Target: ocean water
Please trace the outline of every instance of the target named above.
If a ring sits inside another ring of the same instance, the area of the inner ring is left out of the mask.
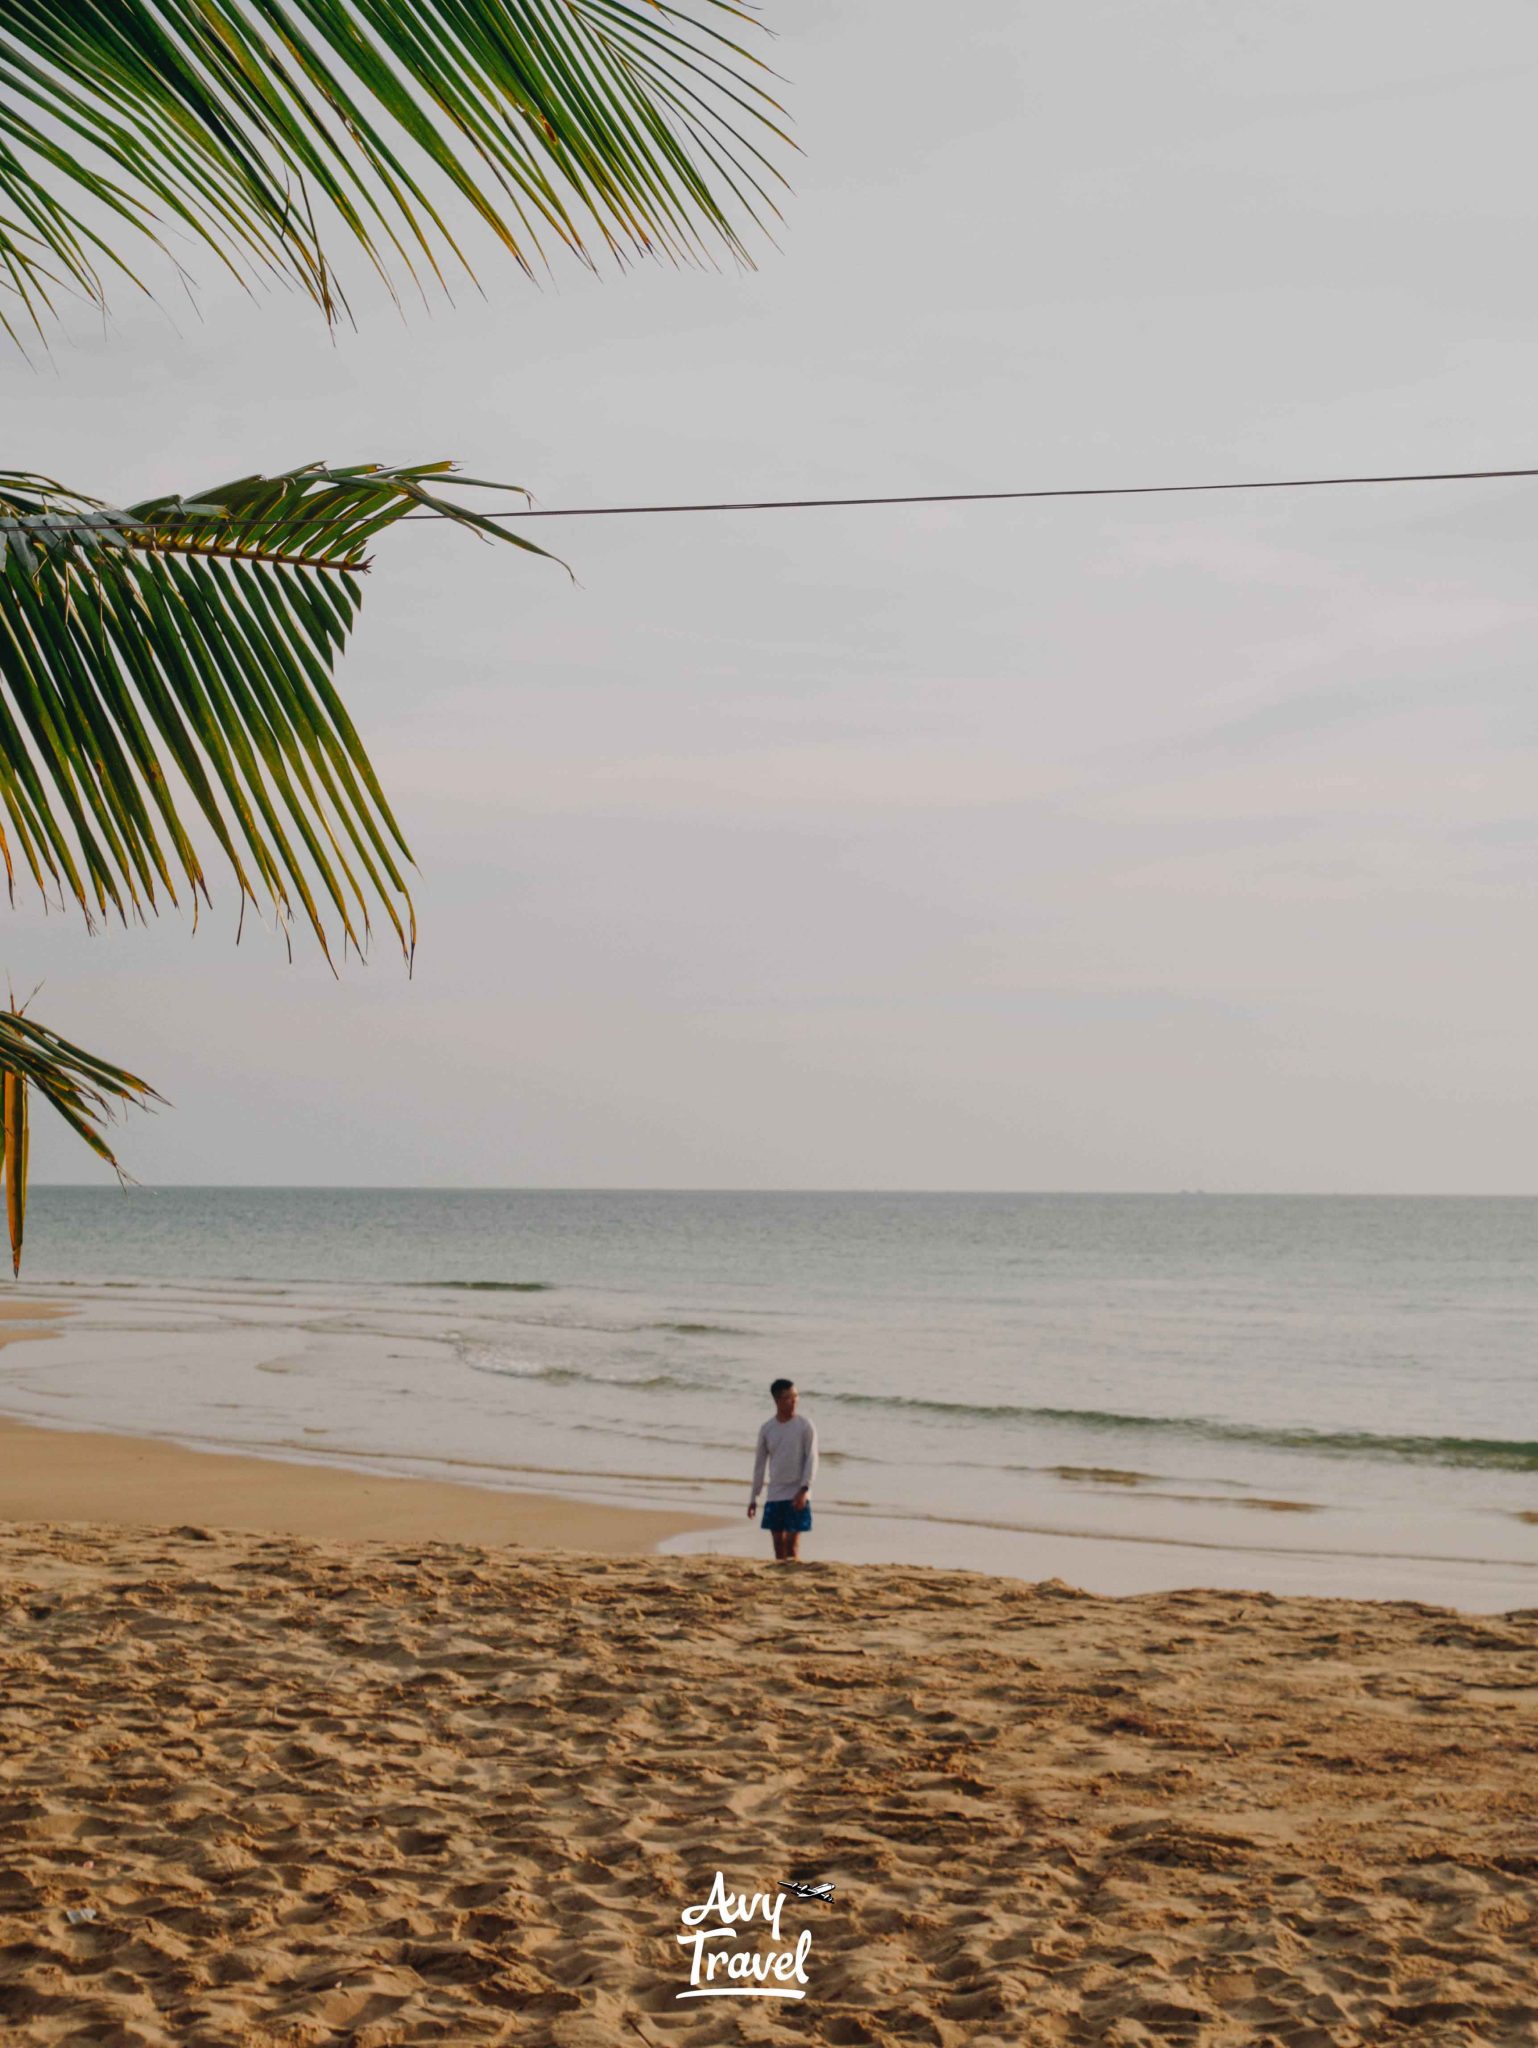
[[[744,1516],[752,1444],[774,1376],[794,1377],[822,1448],[813,1549],[819,1556],[917,1558],[1121,1590],[1199,1583],[1420,1598],[1487,1607],[1538,1603],[1538,1200],[463,1191],[36,1188],[21,1292],[74,1308],[61,1340],[0,1351],[0,1411],[29,1419],[610,1500],[672,1504],[719,1519],[677,1547],[764,1548]]]

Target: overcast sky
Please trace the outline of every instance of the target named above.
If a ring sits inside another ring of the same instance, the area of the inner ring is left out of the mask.
[[[343,684],[421,865],[416,979],[384,948],[337,984],[301,939],[295,962],[218,887],[212,916],[96,938],[20,900],[4,964],[49,1022],[149,1076],[176,1106],[125,1133],[125,1159],[146,1182],[1519,1192],[1538,1189],[1535,874],[1538,870],[1538,482],[1204,499],[567,522],[542,528],[581,579],[428,525],[385,541]],[[459,458],[471,472],[528,484],[544,503],[990,488],[1504,465],[1537,461],[1538,20],[1525,0],[1455,10],[1436,0],[964,2],[939,21],[928,0],[764,0],[801,147],[783,231],[751,275],[645,271],[534,289],[488,255],[484,296],[330,335],[309,307],[274,295],[256,311],[207,277],[202,323],[119,304],[110,332],[83,321],[43,367],[3,364],[7,457],[120,501],[306,460]],[[95,1165],[40,1111],[33,1153],[40,1178],[87,1179]]]

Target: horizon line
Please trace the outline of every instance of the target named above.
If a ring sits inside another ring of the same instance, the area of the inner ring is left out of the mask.
[[[1336,1189],[1180,1188],[1059,1188],[842,1186],[838,1187],[749,1186],[728,1184],[564,1183],[263,1182],[173,1181],[122,1188],[113,1183],[39,1179],[34,1173],[30,1191],[74,1191],[121,1195],[183,1192],[485,1194],[568,1195],[576,1194],[709,1195],[814,1198],[935,1198],[1050,1200],[1219,1200],[1538,1201],[1538,1189],[1526,1191]]]

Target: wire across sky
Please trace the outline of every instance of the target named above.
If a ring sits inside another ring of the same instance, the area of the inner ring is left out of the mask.
[[[1323,476],[1154,484],[1056,487],[964,492],[950,492],[565,507],[522,507],[482,515],[500,521],[534,519],[618,517],[990,503],[1070,499],[1113,498],[1165,495],[1331,489],[1350,487],[1530,479],[1538,477],[1538,466],[1437,472]],[[420,511],[407,518],[444,518],[444,514]]]

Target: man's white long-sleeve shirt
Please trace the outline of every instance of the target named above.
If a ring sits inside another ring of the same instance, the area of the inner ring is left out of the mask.
[[[767,1470],[768,1486],[764,1496],[767,1502],[792,1500],[805,1487],[809,1492],[816,1474],[818,1458],[815,1427],[807,1416],[798,1414],[783,1422],[773,1416],[762,1425],[758,1435],[752,1486],[752,1503],[758,1502]]]

